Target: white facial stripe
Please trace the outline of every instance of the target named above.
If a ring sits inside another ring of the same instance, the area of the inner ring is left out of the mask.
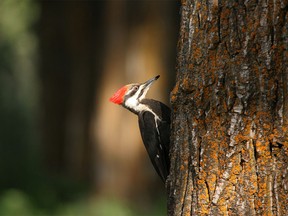
[[[139,86],[139,87],[136,93],[135,92],[136,100],[137,98],[140,102],[140,98],[138,98],[143,88],[143,86]]]
[[[132,109],[135,110],[137,109],[139,103],[137,99],[136,95],[132,95],[134,96],[129,98],[125,101],[125,106],[127,106],[127,107]]]
[[[140,98],[139,99],[140,101],[145,98],[146,95],[150,87],[150,86],[152,83],[150,85],[146,87],[146,88],[143,92]]]
[[[129,90],[128,91],[126,94],[126,95],[130,94],[133,90],[133,88],[132,88]]]

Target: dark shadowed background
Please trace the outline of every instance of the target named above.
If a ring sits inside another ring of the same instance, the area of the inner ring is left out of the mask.
[[[160,77],[147,95],[169,104],[169,95],[174,83],[175,76],[174,72],[179,21],[179,3],[171,0],[153,1],[124,1],[119,0],[109,1],[60,1],[0,0],[0,193],[0,215],[160,215],[166,215],[165,189],[150,163],[141,140],[136,116],[124,109],[109,102],[109,98],[119,87],[132,82],[142,82],[160,73]]]

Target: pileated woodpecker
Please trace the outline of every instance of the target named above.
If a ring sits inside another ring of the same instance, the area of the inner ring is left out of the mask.
[[[126,85],[118,90],[110,99],[110,101],[120,105],[129,110],[138,116],[138,121],[141,134],[144,144],[149,155],[151,161],[155,169],[165,184],[165,182],[169,172],[170,165],[169,154],[170,132],[170,109],[164,104],[158,101],[151,99],[146,99],[145,97],[149,89],[153,82],[157,80],[160,76],[159,75],[143,83],[139,84],[138,83]]]

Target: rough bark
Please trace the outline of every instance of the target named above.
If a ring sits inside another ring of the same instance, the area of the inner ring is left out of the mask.
[[[288,77],[288,28],[287,1],[282,0],[268,1],[188,1],[182,1],[180,34],[178,44],[177,69],[177,82],[171,94],[171,101],[173,112],[171,163],[171,170],[167,184],[169,200],[168,207],[169,215],[288,215],[288,207],[288,91],[287,87]]]

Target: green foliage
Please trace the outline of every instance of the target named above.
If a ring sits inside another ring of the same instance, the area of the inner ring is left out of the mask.
[[[67,215],[71,216],[84,215],[90,216],[95,215],[108,216],[112,215],[123,216],[130,216],[135,215],[129,207],[121,202],[120,200],[102,199],[103,200],[99,200],[84,202],[79,202],[75,204],[65,205],[60,207],[58,211],[59,216],[60,215]]]
[[[157,207],[148,212],[133,208],[129,205],[120,200],[113,198],[104,198],[86,199],[82,199],[72,202],[60,203],[62,202],[57,203],[53,208],[41,208],[35,205],[30,197],[26,194],[18,190],[7,190],[0,198],[0,215],[3,216],[56,216],[112,216],[132,216],[136,215],[139,216],[143,215],[156,216],[167,215],[163,211],[164,208],[163,203],[159,202],[159,205],[154,205]]]
[[[36,126],[37,114],[37,87],[35,80],[36,78],[35,55],[37,47],[37,40],[33,28],[38,18],[38,10],[36,2],[32,0],[1,0],[0,3],[0,120],[0,171],[1,175],[0,182],[0,191],[10,188],[22,188],[29,187],[35,183],[31,179],[37,179],[38,166],[37,159],[39,144],[39,131]]]
[[[9,190],[4,193],[0,200],[0,215],[7,216],[17,216],[24,215],[22,216],[29,215],[34,215],[33,211],[34,211],[33,207],[28,197],[23,193],[19,191],[15,190]]]

